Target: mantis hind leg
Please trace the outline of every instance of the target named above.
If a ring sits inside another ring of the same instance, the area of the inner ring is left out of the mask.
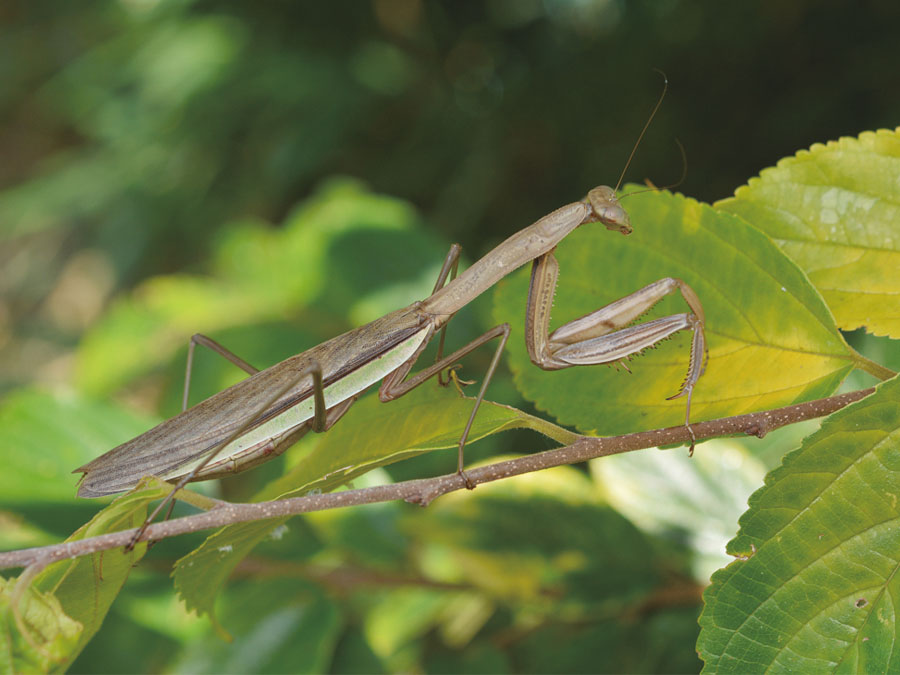
[[[312,376],[313,382],[313,393],[315,404],[314,417],[299,428],[292,431],[273,446],[280,447],[282,452],[310,428],[318,432],[327,430],[345,413],[356,397],[352,397],[332,407],[331,419],[325,405],[322,369],[318,362],[313,362],[310,366],[302,370],[285,385],[278,390],[258,407],[255,413],[226,438],[212,448],[204,460],[180,478],[168,496],[155,508],[136,532],[125,549],[130,551],[143,535],[149,525],[164,508],[173,501],[175,494],[189,483],[203,474],[204,468],[212,462],[220,452],[259,420],[260,416],[285,394],[305,378]],[[223,469],[222,473],[233,473],[234,469]],[[205,478],[210,478],[217,474],[208,472]],[[254,465],[250,464],[241,468],[249,468]]]
[[[182,412],[187,411],[189,397],[190,385],[192,374],[194,353],[196,345],[201,345],[205,346],[251,375],[259,372],[259,370],[208,336],[197,333],[192,336],[189,342],[182,402]],[[145,522],[127,547],[128,551],[136,544],[137,540],[168,500],[169,506],[162,520],[168,520],[175,505],[174,493],[181,488],[177,488],[153,513]],[[198,473],[193,479],[199,479],[202,474]]]

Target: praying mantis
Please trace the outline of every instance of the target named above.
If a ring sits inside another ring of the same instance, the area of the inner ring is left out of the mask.
[[[251,376],[75,470],[84,474],[77,493],[82,497],[98,497],[127,490],[148,473],[164,479],[206,480],[249,469],[279,454],[308,430],[326,431],[340,419],[365,389],[382,379],[379,396],[385,402],[396,399],[494,338],[500,339],[459,443],[458,470],[463,476],[463,446],[509,334],[509,324],[501,324],[406,380],[425,347],[459,310],[520,266],[533,261],[526,317],[526,344],[532,363],[546,370],[615,362],[639,352],[680,331],[693,330],[689,370],[681,389],[673,398],[688,396],[686,425],[690,418],[690,396],[704,369],[704,313],[698,296],[683,280],[666,277],[549,333],[550,310],[559,272],[553,248],[577,227],[595,222],[626,235],[632,231],[630,220],[610,186],[593,188],[584,200],[561,207],[515,234],[447,283],[458,262],[461,247],[453,245],[445,260],[432,295],[259,372],[207,336],[195,335],[191,340],[185,398],[186,403],[194,344],[205,344],[249,372]],[[628,325],[667,295],[679,291],[691,311],[633,325]]]
[[[207,336],[197,334],[190,339],[182,413],[74,470],[83,473],[77,495],[91,499],[128,490],[147,474],[177,483],[172,495],[189,482],[215,478],[250,469],[284,452],[308,431],[323,432],[335,425],[364,391],[380,380],[379,397],[384,403],[393,400],[455,365],[459,359],[492,340],[499,340],[458,444],[457,471],[470,488],[474,487],[464,470],[464,445],[509,336],[509,324],[499,324],[446,357],[442,355],[447,324],[457,312],[509,274],[529,262],[533,262],[525,322],[526,345],[532,363],[545,370],[619,362],[683,330],[693,331],[687,377],[673,398],[686,397],[685,425],[690,429],[691,395],[705,368],[704,312],[699,297],[684,281],[669,276],[549,332],[551,308],[559,271],[553,248],[580,226],[597,223],[626,236],[632,232],[630,219],[613,188],[602,186],[591,189],[585,198],[563,206],[509,237],[464,271],[458,274],[460,247],[454,243],[446,257],[431,295],[265,369],[261,372]],[[250,374],[246,379],[187,409],[193,351],[197,344],[207,346]],[[630,325],[664,297],[679,292],[690,311]],[[436,361],[408,378],[425,347],[440,334]]]

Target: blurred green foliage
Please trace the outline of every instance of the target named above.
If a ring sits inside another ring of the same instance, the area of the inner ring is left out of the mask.
[[[599,183],[614,183],[661,87],[654,66],[667,72],[670,91],[627,176],[668,183],[682,171],[673,137],[685,144],[689,170],[680,191],[706,201],[726,197],[760,169],[812,142],[898,124],[900,70],[880,67],[895,61],[899,6],[892,2],[697,3],[680,0],[489,0],[483,3],[394,0],[328,3],[120,0],[81,2],[6,0],[0,11],[0,392],[33,383],[76,386],[78,394],[13,391],[0,408],[0,546],[5,549],[60,540],[90,518],[97,505],[74,498],[73,467],[179,409],[186,340],[195,331],[210,332],[253,364],[263,367],[428,293],[450,241],[460,241],[472,260],[509,233]],[[446,498],[422,512],[396,503],[291,519],[240,562],[217,602],[216,621],[234,640],[226,644],[208,621],[187,613],[167,574],[204,536],[168,540],[153,548],[131,575],[96,635],[72,667],[73,672],[174,671],[203,672],[688,672],[701,667],[695,653],[701,592],[763,468],[743,448],[727,442],[687,468],[677,459],[617,458],[587,472],[565,468]],[[225,498],[247,499],[309,450],[303,447],[284,460],[222,483]],[[199,400],[242,376],[205,353],[198,361],[192,399]],[[478,444],[469,457],[548,448],[552,442],[522,431]],[[433,453],[390,468],[393,479],[448,471],[450,453]],[[455,345],[490,321],[490,301],[482,300],[452,323]],[[752,451],[770,467],[799,440],[794,432],[757,442]],[[489,391],[492,399],[527,408],[502,372]],[[869,356],[896,368],[896,344],[866,342]],[[461,376],[483,372],[489,353],[468,358]],[[63,617],[57,624],[60,644],[76,638]],[[640,282],[625,277],[614,284],[634,290]]]

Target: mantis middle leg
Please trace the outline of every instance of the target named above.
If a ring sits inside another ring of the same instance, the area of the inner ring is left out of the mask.
[[[451,354],[419,372],[408,380],[405,379],[420,355],[422,350],[418,352],[399,368],[391,373],[385,378],[379,391],[380,398],[384,403],[398,398],[445,369],[452,367],[457,359],[461,358],[492,339],[500,337],[500,341],[485,375],[474,405],[458,444],[458,465],[457,472],[465,481],[467,488],[473,489],[474,485],[464,471],[464,447],[487,388],[497,367],[501,355],[509,336],[509,325],[505,323],[495,327]]]
[[[279,390],[259,408],[257,413],[211,450],[201,463],[177,480],[171,492],[157,506],[138,529],[125,548],[131,551],[151,523],[166,505],[172,503],[178,491],[194,480],[217,477],[217,472],[204,472],[205,467],[210,464],[225,447],[257,421],[257,417],[295,385],[304,378],[312,376],[314,384],[315,411],[314,418],[287,434],[286,437],[273,442],[273,449],[282,452],[310,428],[316,431],[326,431],[343,415],[352,403],[355,397],[346,400],[327,411],[325,404],[321,365],[313,363],[310,367],[302,371],[298,375]],[[223,470],[224,473],[232,473],[239,469],[235,466]]]
[[[499,337],[500,341],[493,356],[458,444],[458,463],[457,472],[465,481],[467,487],[471,489],[475,487],[464,471],[464,447],[487,388],[499,363],[500,358],[509,336],[509,324],[498,325],[448,356],[443,358],[444,339],[447,327],[446,322],[440,330],[440,335],[435,363],[419,372],[408,380],[406,378],[427,344],[434,336],[427,338],[421,347],[410,359],[384,379],[379,391],[380,401],[387,402],[400,397],[437,374],[440,385],[449,384],[449,377],[446,383],[442,380],[442,374],[445,369],[452,369],[456,361],[492,339]],[[445,260],[434,288],[433,294],[442,288],[448,279],[452,280],[456,275],[460,250],[459,244],[453,244]]]

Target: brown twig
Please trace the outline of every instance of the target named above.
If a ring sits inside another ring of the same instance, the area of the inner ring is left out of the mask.
[[[465,487],[464,478],[454,474],[381,486],[256,503],[228,503],[203,513],[154,524],[147,528],[140,540],[156,540],[236,523],[295,515],[315,511],[400,499],[425,506],[439,496]],[[691,433],[684,425],[605,438],[581,437],[569,446],[466,470],[467,476],[475,485],[553,467],[635,450],[691,442]],[[827,415],[874,392],[874,387],[831,397],[771,410],[692,424],[693,436],[698,440],[730,435],[751,434],[761,437],[771,430],[790,424]],[[137,529],[131,529],[54,545],[0,553],[0,569],[50,563],[123,546],[129,543]]]

